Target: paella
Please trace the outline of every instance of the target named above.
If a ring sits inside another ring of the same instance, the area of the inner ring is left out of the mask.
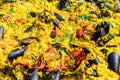
[[[120,0],[0,0],[0,80],[119,80],[120,78],[120,38]]]

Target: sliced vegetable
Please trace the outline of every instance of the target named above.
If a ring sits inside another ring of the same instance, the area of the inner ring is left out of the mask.
[[[24,66],[29,67],[30,65],[30,60],[28,59],[20,59],[22,60],[17,60],[18,64],[20,64]]]

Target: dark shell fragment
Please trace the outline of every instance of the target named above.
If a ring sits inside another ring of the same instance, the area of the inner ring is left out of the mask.
[[[4,32],[4,27],[0,26],[0,38],[3,38]]]
[[[27,33],[32,31],[33,27],[34,26],[31,26],[29,27],[23,32]]]
[[[64,21],[63,17],[57,13],[54,13],[54,16],[60,21]]]
[[[26,37],[28,38],[23,38],[21,41],[21,45],[25,45],[25,46],[29,45],[31,40],[34,39],[37,41],[41,41],[36,37]]]
[[[96,65],[100,63],[99,58],[97,56],[93,61],[95,65],[96,63]]]
[[[119,72],[119,57],[118,53],[114,52],[111,52],[108,57],[108,62],[110,69],[117,73]]]
[[[65,7],[67,0],[60,0],[59,4],[59,8],[61,11],[64,7],[65,9]]]
[[[35,17],[39,16],[39,13],[35,12],[30,12],[30,15],[33,17]]]
[[[57,72],[51,72],[48,76],[48,80],[60,80],[60,71],[55,71]]]
[[[36,71],[35,73],[36,68],[30,68],[32,69],[28,69],[28,76],[27,80],[40,80],[40,78],[38,74],[37,73]]]
[[[13,60],[13,59],[23,55],[27,48],[28,47],[22,47],[21,49],[17,48],[18,49],[13,50],[9,53],[8,58],[9,60]]]
[[[47,23],[51,23],[52,22],[54,26],[59,26],[59,24],[57,20],[53,19],[49,19],[47,22]]]

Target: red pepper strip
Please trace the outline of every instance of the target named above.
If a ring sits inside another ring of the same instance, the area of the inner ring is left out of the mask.
[[[69,68],[66,66],[60,66],[61,71],[62,70],[65,70]]]
[[[76,37],[79,38],[84,34],[84,28],[81,28],[77,30]]]
[[[72,57],[76,57],[76,58],[84,51],[80,50],[77,50],[73,51],[70,55],[60,62],[61,67],[64,63],[68,63],[66,62],[72,58]],[[80,64],[79,62],[78,64]],[[75,65],[77,65],[76,63]],[[67,67],[66,69],[68,69]]]
[[[50,67],[52,68],[48,68],[47,71],[50,72],[55,71],[60,69],[56,67]]]
[[[82,52],[84,51],[81,50],[76,50],[70,54],[74,57],[76,57]]]
[[[58,37],[59,35],[59,29],[60,28],[56,27],[55,26],[54,37]]]
[[[85,58],[85,53],[83,51],[81,54],[80,53],[78,57],[76,57],[75,64],[75,68],[78,68],[81,63]]]
[[[37,68],[37,70],[43,69],[46,65],[46,61],[45,63],[43,55],[41,55],[36,62],[34,66],[38,67]]]
[[[41,64],[40,66],[36,67],[36,69],[33,73],[29,74],[31,75],[37,72],[38,70],[43,69],[46,65],[46,63]]]
[[[65,66],[59,66],[57,67],[52,67],[47,69],[48,72],[51,72],[59,70],[65,70],[69,68]]]
[[[62,65],[72,58],[72,57],[76,57],[75,64],[75,68],[78,68],[81,63],[85,58],[85,55],[83,51],[81,50],[76,50],[75,51],[74,50],[71,54],[59,63]]]
[[[71,57],[69,56],[67,57],[63,60],[60,61],[60,63],[61,65],[65,63],[69,60],[70,60]]]
[[[19,63],[17,64],[20,64],[24,66],[29,67],[29,59],[24,59],[16,61]]]
[[[46,62],[45,64],[41,64],[41,65],[37,67],[32,67],[35,68],[36,68],[36,70],[30,74],[28,75],[33,75],[35,73],[39,70],[44,68],[46,66]]]
[[[46,63],[44,63],[39,66],[33,68],[36,68],[36,70],[29,75],[32,75],[38,71],[38,70],[43,69],[46,65]]]
[[[34,65],[36,69],[32,74],[31,72],[31,75],[35,73],[39,70],[44,68],[46,65],[46,61],[45,63],[44,58],[42,54],[38,59]]]
[[[84,51],[80,50],[74,50],[76,51],[72,52],[69,56],[64,59],[65,60],[60,61],[60,66],[56,67],[52,67],[47,69],[47,71],[51,72],[57,70],[65,70],[69,68],[67,67],[62,65],[65,63],[69,60],[74,56],[74,57],[78,57],[79,60],[79,55]]]
[[[46,65],[46,63],[42,63],[39,67],[38,65],[38,70],[43,69]]]
[[[70,55],[60,62],[61,65],[68,61],[69,60],[73,57],[77,57],[81,52],[84,52],[81,50],[77,50],[73,51]]]
[[[35,65],[39,66],[43,63],[45,63],[43,55],[40,55],[38,59],[36,60]]]

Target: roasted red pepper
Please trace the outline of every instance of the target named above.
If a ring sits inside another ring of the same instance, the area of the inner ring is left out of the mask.
[[[54,37],[58,37],[59,35],[59,28],[57,27],[55,27],[54,33]]]
[[[52,67],[47,69],[48,73],[49,72],[60,70],[65,70],[69,68],[65,66],[59,66],[57,67]]]
[[[73,51],[71,54],[59,63],[62,65],[65,63],[67,63],[67,61],[71,59],[73,57],[75,57],[75,68],[78,68],[81,63],[85,58],[85,53],[81,50],[77,50]]]
[[[83,50],[76,50],[71,53],[71,54],[73,57],[77,57],[82,51]]]
[[[85,28],[81,28],[77,30],[76,37],[79,38],[83,35],[85,30],[83,29]]]
[[[76,57],[75,62],[75,68],[78,68],[83,60],[85,59],[85,54],[86,53],[82,52]]]
[[[18,64],[20,64],[24,66],[29,67],[30,66],[29,59],[24,59],[20,60],[17,60]]]

